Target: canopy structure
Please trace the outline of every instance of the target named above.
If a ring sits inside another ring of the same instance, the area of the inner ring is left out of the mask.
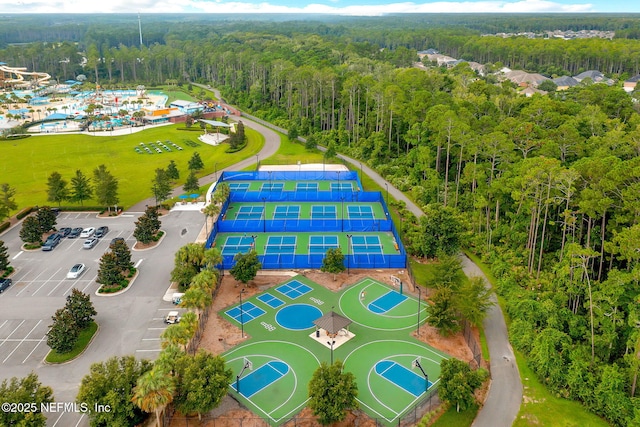
[[[351,320],[342,316],[338,314],[333,311],[330,311],[321,317],[313,321],[314,325],[317,327],[325,330],[329,336],[334,336],[338,334],[338,332],[350,325],[352,322]]]
[[[207,124],[214,127],[224,127],[228,128],[232,126],[228,124],[220,121],[208,120],[203,119],[199,119],[199,121]]]

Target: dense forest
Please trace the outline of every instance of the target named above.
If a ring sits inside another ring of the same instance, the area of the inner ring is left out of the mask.
[[[510,336],[514,347],[523,352],[540,379],[558,395],[576,400],[617,426],[640,426],[640,400],[636,395],[640,358],[640,124],[636,95],[622,90],[621,80],[640,71],[640,42],[630,37],[640,25],[639,18],[564,15],[535,17],[481,16],[473,26],[469,15],[437,18],[439,24],[425,25],[430,16],[416,17],[402,22],[389,18],[334,18],[330,20],[258,21],[165,22],[155,26],[143,47],[136,44],[137,19],[131,16],[129,33],[119,33],[118,26],[88,23],[70,39],[7,46],[0,50],[0,61],[53,73],[60,81],[82,73],[106,86],[196,81],[219,87],[228,102],[372,166],[421,205],[433,212],[444,209],[466,226],[465,244],[491,264],[510,319]],[[413,67],[419,50],[431,47],[458,57],[485,63],[570,74],[596,68],[618,81],[612,86],[587,82],[568,90],[525,98],[511,82],[500,82],[495,76],[479,77],[465,62],[451,69]],[[631,38],[573,40],[480,38],[480,31],[513,31],[517,29],[595,28],[620,30]],[[423,236],[426,225],[404,212],[402,226],[407,250],[417,256],[432,256]]]

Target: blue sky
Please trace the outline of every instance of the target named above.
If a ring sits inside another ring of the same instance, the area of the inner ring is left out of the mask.
[[[396,0],[110,0],[102,2],[91,0],[0,0],[0,13],[186,13],[314,13],[373,16],[394,13],[640,13],[640,0],[593,0],[589,1],[573,0],[465,0],[458,1],[438,0],[414,0],[410,1]]]

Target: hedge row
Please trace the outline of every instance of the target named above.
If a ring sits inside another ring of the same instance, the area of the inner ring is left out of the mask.
[[[23,209],[16,215],[16,218],[19,220],[23,218],[32,212],[34,208],[32,207],[28,207]]]
[[[0,225],[0,233],[4,231],[10,227],[10,222],[8,221],[6,221],[1,224]]]

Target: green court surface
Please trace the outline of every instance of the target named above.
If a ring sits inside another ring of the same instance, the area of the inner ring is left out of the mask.
[[[254,248],[258,255],[269,254],[293,254],[297,255],[316,254],[325,254],[330,247],[340,247],[343,254],[360,255],[372,254],[395,255],[399,253],[397,247],[395,238],[391,232],[354,232],[350,234],[352,240],[350,245],[347,233],[326,231],[317,233],[305,233],[299,232],[293,233],[279,232],[250,234],[246,233],[218,233],[212,246],[220,249],[223,255],[234,255],[238,253],[245,253]],[[323,237],[322,241],[337,243],[311,243],[315,236]],[[356,240],[365,238],[373,239],[373,241],[361,244]]]
[[[400,419],[436,387],[440,373],[440,362],[446,355],[411,337],[410,333],[417,327],[418,317],[422,324],[427,316],[427,304],[421,303],[419,308],[416,298],[386,284],[366,278],[336,294],[302,276],[298,276],[242,301],[242,310],[239,302],[220,311],[220,315],[240,329],[241,323],[248,340],[223,355],[233,372],[234,380],[229,386],[229,392],[244,405],[273,425],[280,425],[293,417],[307,405],[307,385],[313,373],[323,361],[329,363],[331,359],[344,361],[345,370],[354,373],[359,389],[358,399],[361,409],[384,425],[397,425]],[[346,317],[353,322],[335,338],[328,337],[323,329],[318,339],[312,321],[331,311]],[[428,377],[414,364],[416,359]],[[334,338],[336,343],[332,352],[331,342]]]
[[[310,180],[277,180],[258,180],[254,181],[242,180],[231,180],[225,181],[229,186],[232,191],[249,191],[253,192],[266,191],[298,191],[302,192],[325,191],[359,191],[357,181],[351,180],[344,180],[338,181],[320,180],[316,181]]]
[[[373,202],[317,202],[235,202],[229,205],[226,212],[225,220],[255,220],[262,219],[265,215],[267,220],[324,219],[358,219],[383,220],[387,218],[381,203]]]

